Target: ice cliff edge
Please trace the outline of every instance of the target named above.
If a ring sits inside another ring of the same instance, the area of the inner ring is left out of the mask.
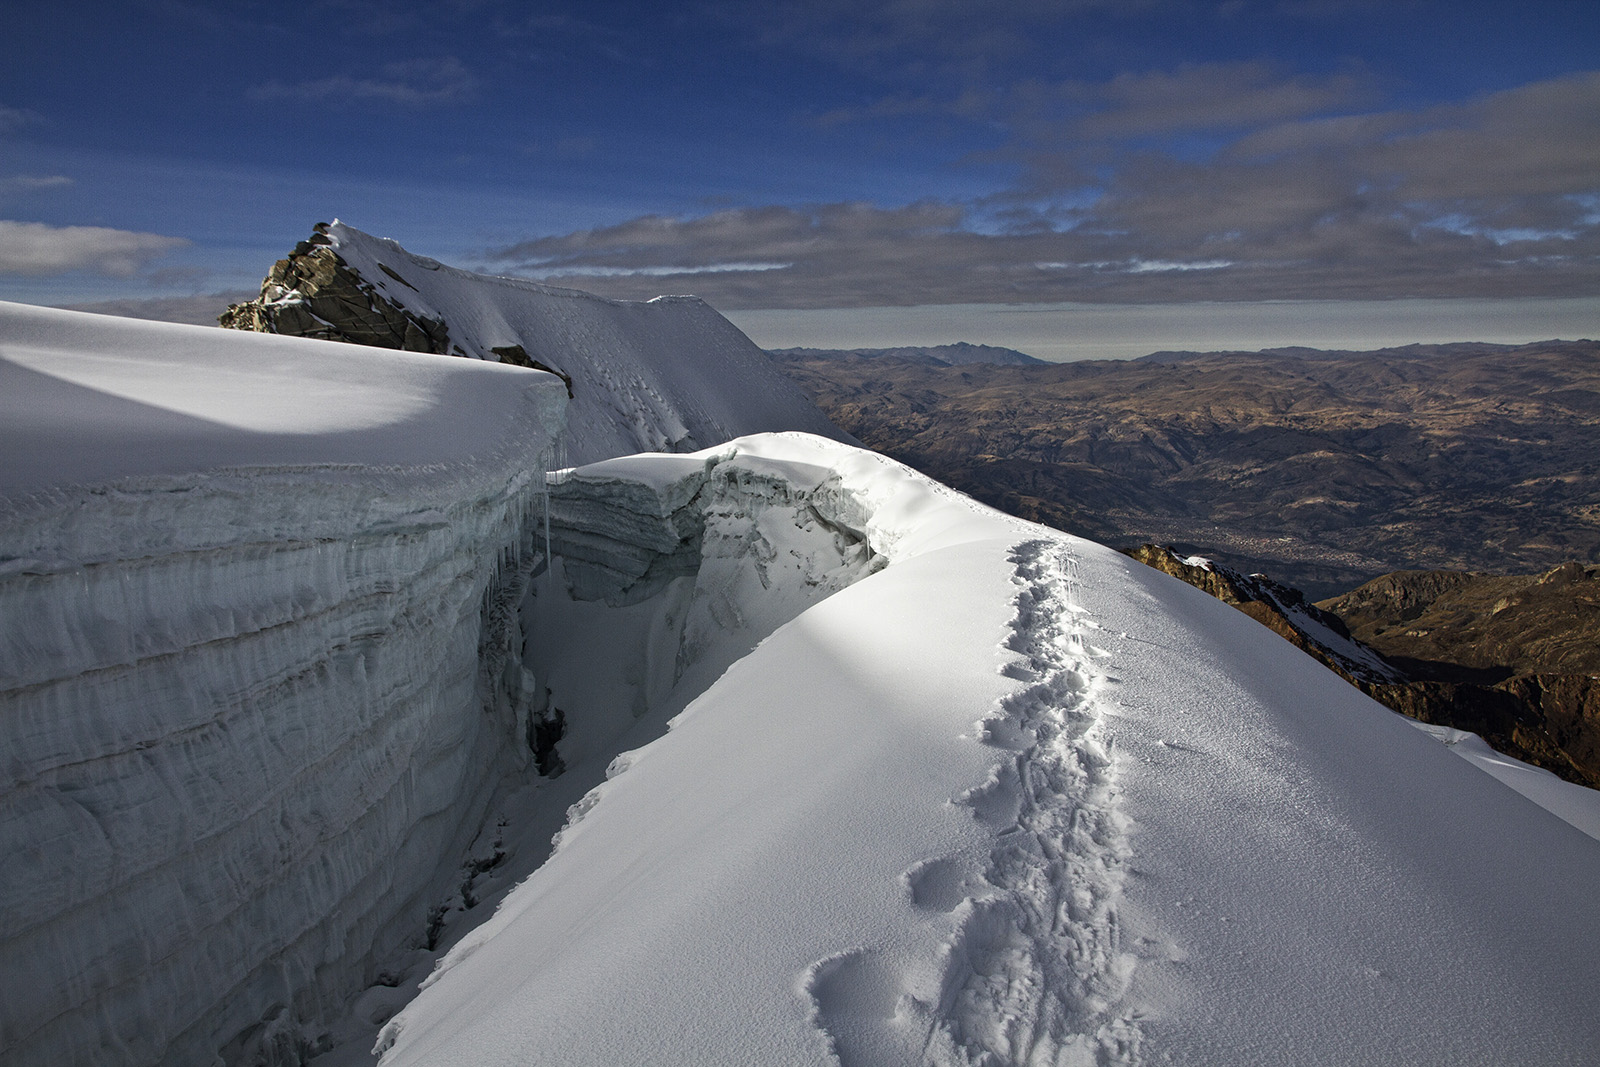
[[[271,1014],[318,1013],[317,996],[342,996],[398,938],[413,936],[441,890],[441,861],[479,820],[493,782],[529,752],[519,743],[516,604],[533,566],[532,524],[567,399],[557,377],[489,363],[0,305],[0,855],[0,1049],[7,1064],[212,1062],[221,1044],[271,1041]]]

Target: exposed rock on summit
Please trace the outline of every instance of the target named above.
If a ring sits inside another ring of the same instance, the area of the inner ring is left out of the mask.
[[[217,320],[225,328],[335,340],[393,349],[444,354],[450,349],[449,330],[443,319],[413,314],[398,301],[385,296],[349,266],[332,246],[328,223],[318,223],[311,238],[298,243],[287,257],[276,262],[265,279],[259,299],[230,306]],[[400,285],[416,291],[400,274],[380,263],[381,270]]]
[[[660,297],[649,301],[619,301],[523,279],[484,275],[446,265],[337,221],[322,225],[271,268],[259,299],[232,306],[220,319],[222,326],[503,363],[549,373],[562,380],[569,400],[561,466],[642,452],[690,452],[752,433],[793,430],[846,439],[750,339],[705,302],[691,296]]]

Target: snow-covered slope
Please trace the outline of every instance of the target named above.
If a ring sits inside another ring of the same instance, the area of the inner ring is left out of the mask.
[[[333,1044],[319,1063],[436,1064],[1585,1064],[1600,1045],[1600,844],[1365,697],[1232,607],[1097,545],[999,515],[880,456],[806,434],[756,435],[690,455],[634,455],[542,477],[567,392],[554,377],[478,362],[0,306],[0,745],[8,772],[0,788],[0,1056],[6,1063],[207,1061],[288,1063]],[[424,940],[450,949],[434,970]]]
[[[825,469],[866,543],[888,564],[800,614],[736,663],[674,719],[670,732],[611,763],[607,781],[575,807],[555,853],[444,959],[418,998],[382,1032],[383,1064],[794,1063],[894,1064],[1295,1063],[1580,1064],[1599,1048],[1600,844],[1457,757],[1231,607],[1100,546],[1002,517],[877,456],[811,439],[782,436],[740,440],[718,458],[808,485]],[[647,484],[682,477],[675,458],[633,457],[628,472]]]
[[[848,441],[758,347],[704,301],[692,296],[663,296],[647,302],[618,301],[523,280],[474,274],[410,253],[392,240],[377,238],[336,221],[325,227],[275,270],[296,287],[287,289],[269,279],[257,314],[239,317],[263,328],[328,330],[351,315],[350,340],[369,337],[369,324],[383,319],[367,307],[373,304],[390,319],[423,324],[405,331],[410,339],[451,354],[549,367],[568,379],[572,395],[565,442],[571,462],[582,463],[643,451],[690,451],[754,432],[799,430]],[[399,348],[402,338],[391,330],[389,342]]]
[[[526,703],[490,669],[521,655],[514,607],[534,563],[530,524],[567,397],[554,375],[478,362],[0,304],[0,879],[0,1059],[7,1064],[210,1063],[225,1042],[269,1047],[280,1038],[263,1019],[313,1017],[375,974],[375,961],[422,930],[500,775],[528,758],[517,716]]]

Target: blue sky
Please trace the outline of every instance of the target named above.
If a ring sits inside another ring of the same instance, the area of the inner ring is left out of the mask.
[[[0,73],[0,299],[55,303],[165,299],[255,288],[266,268],[317,221],[335,217],[449,262],[627,297],[696,291],[725,311],[1005,304],[1163,305],[1305,301],[1594,299],[1600,282],[1600,4],[1343,0],[1030,0],[993,4],[937,0],[539,4],[475,0],[420,4],[343,1],[7,5],[8,62]]]

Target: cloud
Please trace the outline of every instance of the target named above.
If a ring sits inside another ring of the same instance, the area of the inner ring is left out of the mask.
[[[1322,75],[1293,74],[1265,61],[1184,64],[1174,69],[1121,73],[1106,81],[1019,79],[1008,84],[956,86],[943,94],[896,92],[864,104],[834,109],[809,120],[817,128],[925,117],[945,117],[1004,131],[1003,146],[974,157],[978,161],[1020,163],[1031,180],[1046,186],[1077,183],[1132,145],[1191,137],[1201,146],[1291,123],[1342,116],[1377,101],[1378,80],[1357,66]]]
[[[1022,171],[1015,186],[999,196],[963,204],[926,201],[892,208],[859,203],[741,207],[688,218],[645,216],[615,226],[536,238],[493,250],[489,259],[501,268],[628,298],[692,290],[724,308],[894,306],[932,303],[1203,300],[1584,295],[1600,287],[1600,72],[1549,80],[1447,106],[1321,115],[1363,94],[1359,78],[1294,78],[1254,65],[1185,68],[1074,89],[1093,109],[1063,115],[1040,133],[1018,127],[1010,150]],[[1160,133],[1221,128],[1212,149],[1197,153],[1170,149]]]
[[[73,178],[60,175],[37,176],[33,175],[16,175],[7,177],[0,177],[0,202],[43,190],[64,188],[73,185]]]
[[[38,113],[25,109],[12,108],[4,105],[0,105],[0,135],[10,134],[27,126],[44,122],[43,118]]]
[[[265,101],[284,100],[345,105],[367,102],[380,102],[405,107],[427,107],[455,104],[470,100],[477,92],[478,81],[459,59],[448,56],[432,61],[421,60],[387,64],[382,69],[382,77],[358,77],[344,74],[294,83],[268,82],[249,90],[251,98]]]
[[[143,271],[150,262],[191,243],[183,238],[89,226],[70,226],[60,227],[37,223],[0,220],[0,275],[45,276],[81,271],[118,277],[132,277]]]
[[[1120,74],[1102,85],[1068,84],[1066,94],[1088,102],[1096,108],[1073,124],[1075,133],[1092,137],[1125,137],[1152,133],[1253,128],[1269,122],[1324,113],[1371,96],[1370,79],[1355,70],[1327,76],[1286,76],[1263,62],[1184,65],[1175,70]]]
[[[239,290],[180,297],[166,297],[143,299],[122,299],[63,305],[67,309],[141,319],[215,326],[220,315],[231,304],[255,299],[259,294],[252,291]]]

